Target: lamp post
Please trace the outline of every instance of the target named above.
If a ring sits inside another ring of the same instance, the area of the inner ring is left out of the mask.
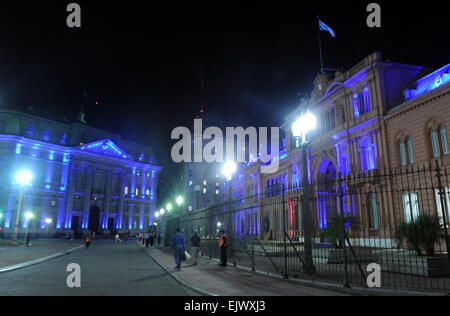
[[[23,193],[23,191],[25,186],[30,184],[32,179],[32,174],[28,171],[25,170],[18,172],[15,177],[16,182],[20,185],[20,191],[19,196],[18,207],[16,216],[16,220],[13,238],[12,244],[14,245],[18,245],[17,239],[18,235],[18,229],[20,222],[20,216]]]
[[[296,148],[300,147],[301,151],[302,176],[303,194],[303,215],[304,237],[304,272],[310,275],[314,274],[316,270],[312,258],[312,234],[311,229],[312,227],[309,198],[309,186],[307,162],[307,148],[309,143],[306,139],[306,134],[310,131],[315,129],[317,122],[315,116],[309,112],[307,112],[301,116],[298,120],[293,123],[292,128],[292,133],[296,141]]]
[[[231,246],[231,248],[233,251],[233,263],[235,267],[236,265],[236,261],[234,245],[234,236],[230,236],[233,232],[232,226],[233,220],[233,211],[234,211],[232,195],[232,180],[233,176],[236,171],[237,167],[235,162],[233,161],[227,161],[223,167],[222,171],[223,175],[226,177],[228,183],[229,193],[228,202],[229,200],[229,213],[228,224],[226,227],[226,229],[230,235],[229,237]]]
[[[29,223],[29,222],[33,217],[34,219],[34,214],[30,212],[28,212],[25,214],[25,218],[27,222],[26,229],[25,240],[27,240],[28,233],[29,227],[28,229]]]
[[[48,239],[48,234],[49,226],[52,222],[52,219],[48,218],[45,219],[46,227],[46,239]]]

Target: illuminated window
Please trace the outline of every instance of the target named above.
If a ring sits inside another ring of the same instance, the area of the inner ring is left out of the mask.
[[[437,133],[435,128],[432,128],[430,132],[430,137],[432,150],[432,154],[434,158],[438,158],[439,156],[439,151],[438,138]]]
[[[220,183],[218,182],[216,182],[216,187],[219,187],[220,185]]]
[[[138,156],[140,157],[138,158],[140,162],[144,161],[145,155],[146,154],[142,153]]]
[[[399,145],[400,159],[402,167],[407,165],[406,157],[406,153],[405,144],[403,140],[399,141]]]
[[[193,181],[191,180],[189,180],[189,186],[192,186],[193,185]]]
[[[206,194],[207,193],[207,189],[205,188],[203,188],[203,194]]]
[[[439,130],[441,142],[442,152],[444,155],[448,155],[449,153],[448,143],[446,129],[444,126],[441,126]]]
[[[32,126],[28,126],[26,130],[25,134],[27,138],[33,138],[35,133],[35,128]]]
[[[407,145],[408,153],[409,163],[412,164],[414,163],[414,157],[413,152],[412,141],[411,137],[407,137]]]
[[[150,172],[147,172],[146,176],[149,177],[150,177]]]
[[[135,190],[135,194],[138,195],[139,195],[139,190],[137,187]]]
[[[377,198],[375,193],[373,191],[370,195],[370,227],[373,229],[379,229],[379,215],[377,202]]]
[[[356,94],[354,94],[353,99],[354,116],[355,118],[359,118],[360,116],[359,108],[358,103],[358,95]]]
[[[419,214],[419,208],[418,197],[417,193],[411,193],[407,192],[409,193],[404,193],[402,197],[403,201],[403,205],[405,217],[406,222],[411,222],[411,220],[415,220],[418,218]]]
[[[205,186],[207,185],[207,181],[205,179],[203,182],[204,187]]]
[[[140,170],[137,170],[137,176],[140,176]]]
[[[52,137],[52,132],[49,130],[47,130],[43,132],[43,140],[49,142],[51,141]]]
[[[370,137],[366,137],[361,140],[360,144],[359,153],[361,170],[364,171],[371,170],[375,169],[375,154],[374,147],[369,138]]]
[[[216,195],[219,195],[220,192],[219,189],[216,189]]]
[[[127,186],[125,186],[125,191],[124,189],[125,195],[127,195],[129,194],[129,187]]]
[[[150,195],[150,191],[148,188],[146,191],[146,195],[149,196]]]

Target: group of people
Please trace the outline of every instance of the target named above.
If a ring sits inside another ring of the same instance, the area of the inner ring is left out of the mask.
[[[146,244],[145,245],[146,248],[153,247],[153,246],[156,241],[157,245],[158,246],[159,246],[161,242],[161,235],[154,232],[150,232],[152,233],[140,233],[138,236],[138,240],[142,241],[142,245]]]
[[[175,234],[172,240],[171,246],[174,251],[174,256],[176,265],[175,270],[180,271],[181,269],[181,262],[184,256],[185,258],[186,246],[185,237],[181,234],[181,230],[177,229]],[[190,252],[193,261],[193,265],[197,265],[198,261],[199,254],[201,250],[201,239],[199,235],[197,230],[195,230],[194,234],[190,240],[191,244],[191,248]],[[219,264],[222,266],[227,266],[227,256],[228,242],[228,238],[224,230],[221,230],[220,233],[219,244],[221,259]]]

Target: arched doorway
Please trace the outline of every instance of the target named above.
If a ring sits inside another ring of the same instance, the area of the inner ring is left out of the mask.
[[[89,227],[88,227],[92,234],[93,232],[98,233],[98,230],[100,222],[100,210],[98,206],[96,205],[95,205],[90,209],[89,218]]]
[[[320,165],[318,170],[317,189],[317,204],[319,229],[327,228],[327,224],[333,216],[333,215],[337,213],[337,206],[336,183],[337,172],[335,166],[330,160],[326,159]]]

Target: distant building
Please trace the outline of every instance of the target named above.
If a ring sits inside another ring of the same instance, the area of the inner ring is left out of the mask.
[[[0,211],[2,215],[0,222],[3,234],[10,235],[14,232],[19,199],[19,186],[15,180],[15,174],[22,170],[29,170],[33,176],[32,183],[24,188],[19,225],[19,233],[23,234],[26,229],[33,235],[44,235],[47,227],[46,219],[53,220],[49,227],[49,235],[61,235],[73,232],[103,232],[148,230],[153,223],[153,214],[156,208],[158,176],[163,167],[157,166],[152,148],[124,140],[118,135],[79,123],[67,123],[51,120],[21,111],[2,107],[0,111]],[[23,215],[29,211],[35,216],[27,221]]]

